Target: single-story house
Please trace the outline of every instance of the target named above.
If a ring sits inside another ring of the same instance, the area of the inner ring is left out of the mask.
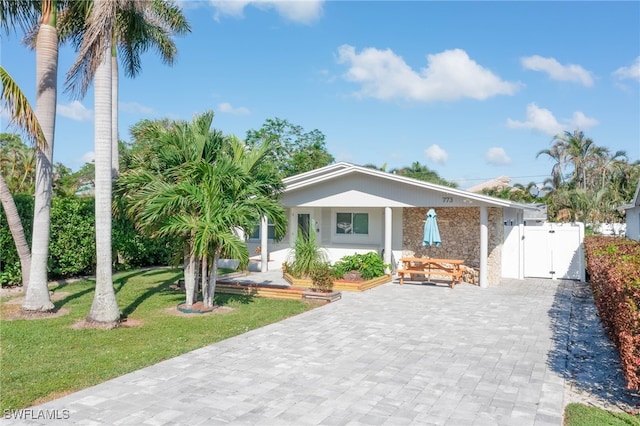
[[[634,197],[629,204],[624,205],[619,208],[625,211],[626,219],[626,230],[625,237],[635,240],[640,240],[640,180],[636,189]]]
[[[505,225],[521,225],[524,221],[524,211],[535,207],[422,181],[348,163],[341,162],[284,179],[286,187],[281,199],[289,220],[288,232],[282,240],[275,241],[264,218],[259,229],[248,239],[249,253],[260,253],[261,269],[279,268],[286,259],[300,229],[304,233],[315,232],[319,244],[326,250],[332,263],[346,255],[376,251],[382,255],[385,263],[396,267],[403,256],[426,256],[450,259],[463,259],[466,266],[477,268],[480,287],[498,283],[503,275],[502,258]],[[439,247],[421,245],[427,210],[435,209],[442,243]]]

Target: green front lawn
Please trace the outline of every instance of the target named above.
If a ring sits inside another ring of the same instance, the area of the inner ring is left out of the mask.
[[[640,425],[640,417],[631,415],[624,413],[615,413],[598,408],[576,403],[570,403],[565,408],[565,417],[564,426],[629,426],[631,425],[636,426]]]
[[[142,322],[139,326],[118,328],[110,331],[70,328],[88,314],[93,298],[94,281],[88,280],[56,287],[54,293],[63,296],[54,302],[57,308],[70,310],[68,314],[56,318],[6,321],[6,316],[19,309],[19,305],[3,304],[0,310],[0,386],[1,392],[0,411],[23,408],[67,394],[204,346],[286,318],[311,309],[312,305],[299,301],[275,300],[216,294],[216,304],[231,308],[230,312],[185,317],[171,314],[167,310],[184,301],[184,294],[169,287],[182,277],[182,271],[175,269],[125,272],[114,276],[114,284],[120,309],[129,322]]]

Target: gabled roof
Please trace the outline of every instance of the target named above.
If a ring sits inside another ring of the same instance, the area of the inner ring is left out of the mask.
[[[629,204],[626,204],[619,207],[620,210],[625,210],[640,206],[640,181],[639,179],[638,185],[636,189],[635,194],[633,198]]]
[[[285,187],[285,193],[298,190],[309,187],[341,177],[354,174],[376,177],[418,188],[425,189],[440,193],[444,195],[456,195],[471,201],[476,201],[491,206],[508,207],[520,209],[536,210],[535,206],[529,205],[469,192],[461,189],[453,188],[398,175],[391,173],[344,162],[340,162],[300,174],[289,177],[284,179]]]

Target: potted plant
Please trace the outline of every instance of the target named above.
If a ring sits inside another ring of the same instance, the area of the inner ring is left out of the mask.
[[[334,272],[328,263],[323,262],[316,265],[314,269],[310,272],[310,277],[312,281],[312,290],[318,292],[327,293],[331,293],[333,289]]]

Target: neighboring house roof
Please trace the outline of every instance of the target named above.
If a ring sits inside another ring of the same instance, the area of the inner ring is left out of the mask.
[[[636,189],[634,197],[629,204],[626,204],[619,207],[619,210],[627,210],[636,207],[640,206],[640,181],[639,179],[638,185]]]
[[[466,190],[472,192],[482,193],[483,190],[488,189],[493,189],[495,188],[501,190],[507,187],[511,187],[510,183],[512,179],[506,176],[501,176],[490,180],[471,187]]]
[[[525,211],[524,216],[524,221],[531,220],[546,221],[548,217],[547,216],[547,205],[542,203],[532,204],[535,208],[535,210],[529,210]]]
[[[285,187],[285,194],[294,192],[338,180],[345,177],[356,177],[377,178],[418,190],[426,190],[446,196],[451,195],[458,196],[470,203],[477,202],[488,206],[505,207],[530,210],[537,210],[535,206],[492,197],[423,181],[378,170],[343,162],[340,162],[284,179]],[[348,188],[344,192],[354,191],[359,188]]]

